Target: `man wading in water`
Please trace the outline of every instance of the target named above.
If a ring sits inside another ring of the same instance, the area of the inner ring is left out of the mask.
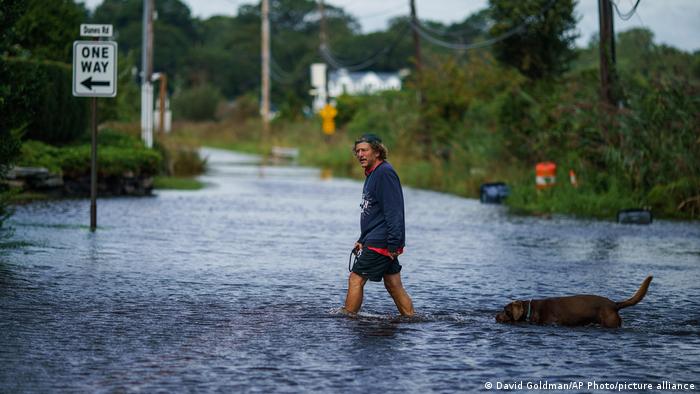
[[[392,166],[386,161],[387,151],[380,138],[372,134],[365,134],[355,142],[354,153],[360,164],[364,168],[366,177],[363,188],[361,211],[361,235],[354,247],[357,258],[349,277],[349,286],[343,311],[355,315],[360,309],[363,299],[363,290],[367,280],[378,282],[384,280],[385,287],[393,299],[401,315],[412,316],[414,311],[411,299],[403,287],[400,275],[401,267],[397,257],[402,253],[405,241],[404,204],[402,190],[399,178]]]

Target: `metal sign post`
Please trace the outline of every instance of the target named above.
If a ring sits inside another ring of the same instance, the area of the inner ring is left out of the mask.
[[[97,196],[97,100],[94,96],[91,100],[92,121],[91,124],[91,179],[90,194],[91,198],[90,211],[90,231],[93,232],[96,230],[97,220],[97,206],[96,202]]]
[[[117,93],[117,43],[112,41],[97,41],[101,37],[112,37],[112,25],[91,25],[81,24],[81,36],[95,37],[95,41],[74,41],[73,46],[73,75],[72,92],[75,97],[91,97],[91,137],[92,141],[91,158],[91,178],[90,231],[96,231],[97,213],[97,108],[97,97],[115,97]]]

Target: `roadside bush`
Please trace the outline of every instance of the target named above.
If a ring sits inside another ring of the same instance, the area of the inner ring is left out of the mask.
[[[21,133],[17,130],[4,129],[0,129],[0,180],[4,179],[7,172],[18,158],[21,152],[21,145],[22,145],[20,137]]]
[[[126,131],[120,131],[116,130],[111,127],[107,127],[98,131],[97,138],[97,142],[99,146],[109,146],[127,148],[138,150],[139,149],[146,149],[140,138],[140,135],[133,135]],[[91,136],[86,135],[78,142],[81,144],[91,144]]]
[[[137,176],[142,175],[149,176],[158,174],[161,159],[161,155],[156,151],[147,149],[137,140],[127,135],[120,137],[115,135],[119,133],[105,133],[104,141],[98,145],[98,172],[100,176],[117,176],[130,172]],[[38,166],[47,168],[53,173],[61,174],[70,178],[77,178],[89,175],[91,160],[91,146],[87,144],[64,147],[54,147],[38,141],[28,141],[23,145],[21,158],[17,164],[24,166]]]
[[[596,74],[587,71],[568,76],[554,84],[544,82],[521,87],[511,96],[503,100],[499,119],[502,138],[507,144],[507,153],[526,165],[531,166],[538,161],[551,160],[568,169],[575,169],[585,187],[564,194],[559,187],[546,196],[532,190],[524,192],[527,198],[512,197],[509,203],[520,208],[592,215],[610,214],[611,209],[650,206],[662,217],[700,217],[700,146],[697,132],[700,128],[700,101],[696,100],[700,92],[700,87],[691,81],[673,78],[635,82],[629,80],[626,86],[627,104],[624,108],[607,108],[598,103],[598,94],[595,88]]]
[[[255,118],[260,117],[260,110],[256,93],[251,92],[238,96],[229,108],[221,117],[223,119],[231,120],[235,122],[243,122],[251,118]]]
[[[348,133],[354,138],[366,133],[374,133],[380,136],[386,145],[395,149],[411,149],[410,145],[416,145],[414,136],[418,133],[420,115],[417,111],[414,92],[389,91],[373,96],[366,96],[361,107],[347,126]]]
[[[145,149],[137,150],[115,146],[107,146],[98,148],[98,174],[103,177],[114,176],[119,176],[125,173],[130,172],[137,176],[143,175],[148,176],[157,174],[162,156],[155,151]],[[75,178],[88,175],[90,171],[90,163],[91,151],[90,146],[78,146],[80,147],[65,148],[61,155],[61,165],[64,176]]]
[[[208,84],[204,84],[199,86],[184,90],[174,95],[172,105],[174,118],[196,121],[214,120],[218,105],[224,98],[221,92],[216,88]]]
[[[55,144],[65,144],[73,141],[87,130],[88,100],[72,97],[72,77],[70,65],[56,62],[0,57],[0,74],[3,79],[0,89],[0,130],[24,129],[24,138],[37,140]]]
[[[683,217],[700,218],[700,178],[691,178],[685,177],[669,183],[656,185],[652,189],[646,196],[646,201],[655,212],[660,212],[672,217]]]
[[[9,192],[3,187],[2,182],[5,178],[8,171],[17,159],[20,154],[20,149],[21,145],[20,134],[18,130],[0,129],[0,239],[6,234],[3,224],[12,213],[8,200],[10,196]]]
[[[351,121],[358,112],[364,105],[367,97],[358,95],[353,96],[345,94],[343,94],[337,98],[336,108],[338,113],[335,119],[336,124],[339,128],[344,126]]]
[[[206,159],[202,159],[199,154],[198,148],[195,144],[162,136],[155,141],[154,148],[162,155],[160,173],[167,176],[180,177],[186,177],[200,175],[206,170]]]
[[[41,141],[28,140],[23,143],[21,150],[21,155],[17,163],[19,166],[30,167],[43,167],[47,169],[52,173],[57,174],[62,174],[61,167],[61,148],[56,147],[40,142]]]

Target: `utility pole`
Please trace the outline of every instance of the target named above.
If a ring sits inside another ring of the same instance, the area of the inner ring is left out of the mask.
[[[153,74],[152,81],[159,80],[159,122],[158,121],[159,128],[158,132],[162,134],[166,132],[165,123],[166,103],[165,105],[167,94],[167,86],[168,80],[167,75],[163,72]]]
[[[142,139],[148,148],[152,148],[153,144],[153,88],[151,78],[153,67],[153,15],[154,7],[153,0],[143,0],[142,57],[141,111],[141,133]]]
[[[322,51],[326,51],[328,49],[327,34],[327,27],[325,15],[325,8],[323,0],[318,0],[318,7],[320,18],[320,25],[319,36],[320,46]],[[324,105],[320,108],[326,107],[325,106],[328,102],[328,94],[326,72],[326,68],[324,63],[323,68],[323,75],[322,86],[317,87],[317,97],[319,97],[319,101],[322,101]],[[312,68],[314,67],[312,64]]]
[[[415,0],[410,0],[411,19],[413,40],[414,44],[415,70],[415,80],[417,88],[416,93],[419,106],[419,123],[420,131],[418,135],[418,139],[421,144],[426,147],[432,146],[432,140],[430,132],[430,125],[425,121],[423,116],[425,108],[424,96],[422,93],[422,61],[419,35],[418,30],[419,21],[416,14]]]
[[[320,16],[320,26],[319,37],[321,47],[326,47],[327,43],[327,27],[325,17],[325,8],[323,0],[319,0],[318,5],[319,12]]]
[[[613,19],[613,10],[610,0],[599,0],[599,31],[600,41],[599,46],[601,93],[601,99],[612,107],[616,107],[618,103],[617,92],[615,84],[616,80],[615,60],[615,41]]]
[[[413,26],[412,32],[413,34],[414,49],[415,65],[416,72],[420,79],[420,75],[422,66],[422,61],[420,43],[420,38],[417,30],[418,26],[418,21],[416,13],[415,0],[410,0],[411,18],[411,22]]]
[[[262,98],[262,109],[263,127],[264,137],[268,135],[270,127],[269,123],[270,119],[270,37],[269,14],[269,0],[262,0],[262,9],[261,44],[262,72],[262,90],[261,94]]]

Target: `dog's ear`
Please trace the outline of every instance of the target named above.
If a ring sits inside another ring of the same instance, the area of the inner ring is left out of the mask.
[[[522,316],[523,316],[524,312],[524,306],[522,301],[515,301],[510,304],[511,306],[511,314],[514,320],[515,321],[519,321]]]

